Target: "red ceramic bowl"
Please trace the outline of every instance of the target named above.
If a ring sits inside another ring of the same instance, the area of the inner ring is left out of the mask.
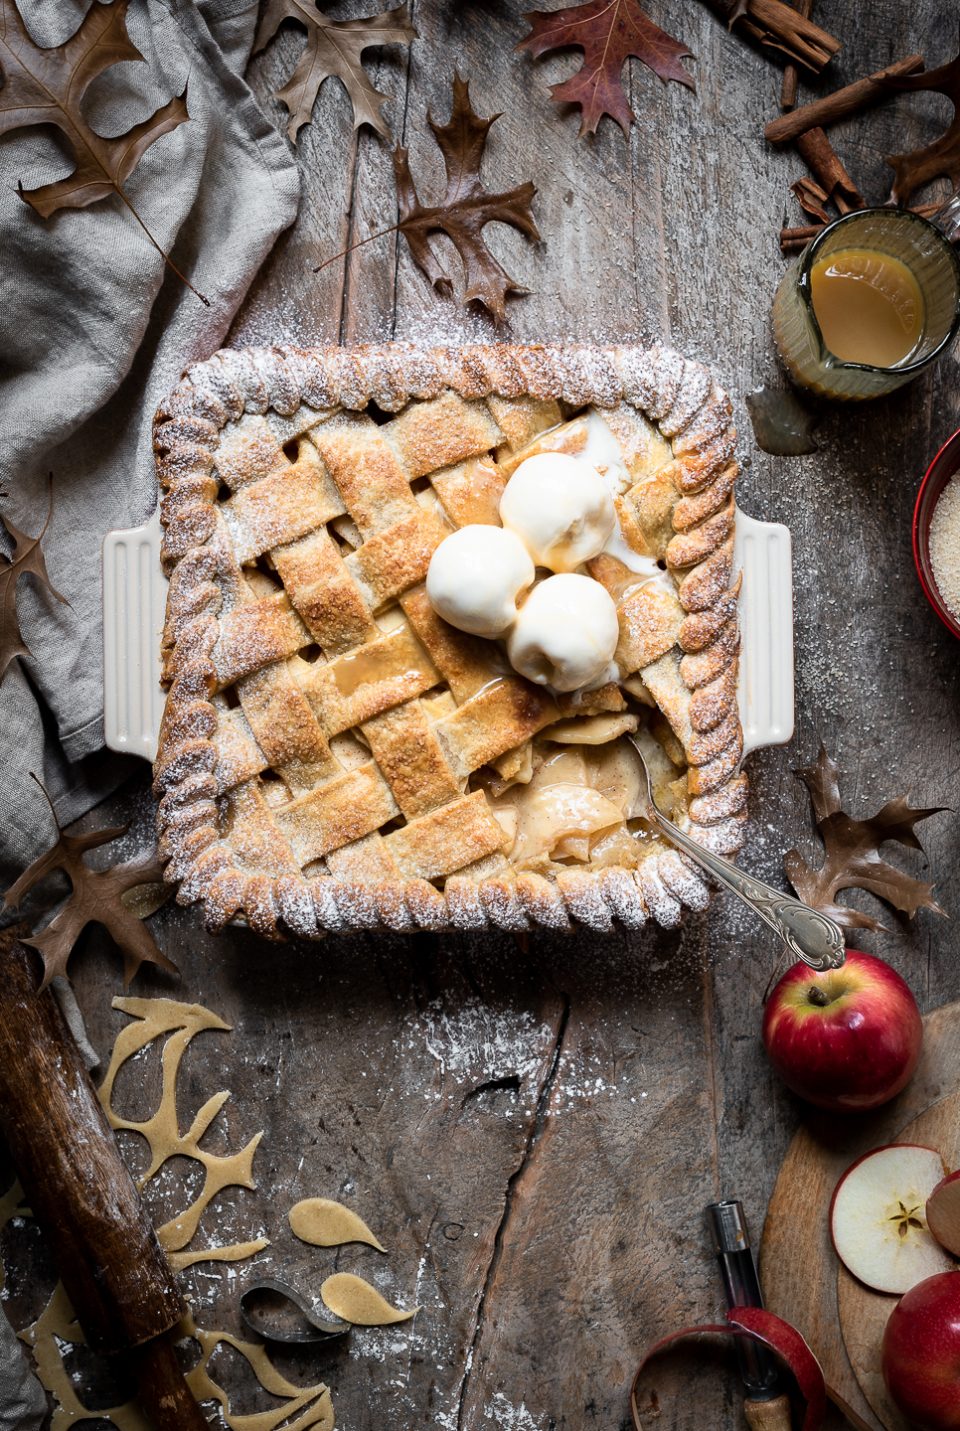
[[[930,464],[919,489],[913,517],[913,550],[915,563],[921,586],[935,612],[955,637],[960,638],[960,624],[947,607],[938,590],[930,557],[929,544],[930,525],[935,507],[947,482],[960,471],[960,430],[944,444]]]

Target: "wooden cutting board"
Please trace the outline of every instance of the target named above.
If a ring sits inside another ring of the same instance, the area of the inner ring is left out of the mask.
[[[883,1328],[896,1299],[871,1292],[846,1273],[833,1252],[828,1232],[828,1208],[838,1178],[855,1158],[874,1147],[895,1141],[918,1142],[939,1148],[949,1169],[960,1167],[960,1001],[943,1007],[925,1018],[924,1050],[913,1081],[895,1101],[871,1114],[849,1116],[812,1112],[788,1149],[771,1199],[761,1245],[760,1276],[767,1306],[799,1328],[818,1357],[837,1402],[854,1427],[877,1431],[907,1431],[907,1425],[889,1404],[880,1372],[879,1351]]]

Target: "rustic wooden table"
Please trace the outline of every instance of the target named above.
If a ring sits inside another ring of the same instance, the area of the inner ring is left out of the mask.
[[[185,1063],[184,1116],[213,1088],[231,1086],[230,1145],[263,1127],[257,1191],[223,1195],[222,1221],[242,1237],[262,1227],[274,1244],[258,1265],[314,1293],[333,1266],[361,1271],[401,1305],[421,1304],[413,1324],[355,1333],[345,1349],[284,1364],[329,1379],[342,1431],[424,1427],[468,1431],[627,1426],[627,1388],[641,1348],[665,1329],[718,1312],[721,1292],[704,1233],[703,1206],[721,1195],[743,1198],[756,1234],[799,1108],[770,1074],[759,1043],[760,1000],[777,954],[760,929],[723,898],[677,933],[467,938],[364,936],[271,948],[242,930],[208,938],[191,911],[168,907],[152,921],[159,942],[184,971],[180,986],[146,973],[133,988],[205,1003],[234,1024],[235,1035],[198,1038]],[[742,398],[755,384],[778,380],[767,316],[782,264],[776,236],[782,221],[801,221],[787,187],[803,164],[764,145],[761,125],[776,112],[781,72],[726,31],[703,6],[651,0],[652,16],[690,43],[696,96],[631,63],[628,91],[639,121],[627,138],[606,119],[594,139],[577,138],[578,118],[551,103],[546,88],[574,68],[571,54],[535,64],[512,50],[525,31],[522,0],[413,1],[418,41],[371,64],[378,87],[396,96],[386,111],[426,189],[439,164],[424,115],[447,118],[453,64],[469,79],[477,112],[501,110],[483,171],[492,188],[534,179],[542,244],[532,249],[506,230],[488,230],[491,246],[531,293],[510,303],[507,339],[661,337],[713,366],[738,410],[745,510],[790,524],[796,545],[797,741],[751,758],[754,815],[743,863],[778,882],[784,847],[812,848],[806,800],[791,771],[824,741],[840,763],[847,808],[860,813],[907,789],[922,803],[951,803],[960,759],[960,682],[956,644],[923,602],[909,555],[911,506],[926,461],[960,421],[956,355],[921,382],[880,404],[825,412],[815,456],[774,460],[755,449]],[[233,344],[487,337],[493,326],[436,297],[393,234],[314,275],[313,266],[396,217],[389,151],[366,131],[354,142],[344,93],[330,83],[299,141],[302,211],[261,275],[230,336]],[[854,78],[917,49],[936,65],[955,52],[956,9],[937,2],[823,0],[817,17],[846,44],[820,89]],[[929,141],[947,114],[946,100],[893,103],[832,132],[849,169],[870,196],[886,195],[885,154]],[[907,976],[926,1009],[960,996],[952,923],[924,915],[868,941]],[[683,1363],[658,1376],[665,1425],[699,1430],[742,1425],[733,1378]],[[325,1252],[294,1241],[285,1209],[308,1195],[342,1196],[365,1215],[390,1251]],[[124,1021],[108,1007],[120,966],[91,933],[74,962],[81,1001],[102,1051]],[[960,903],[957,820],[942,815],[925,827],[930,861],[947,911]],[[238,1291],[251,1269],[205,1267],[190,1282],[201,1305],[235,1327]],[[301,34],[287,30],[252,67],[253,83],[280,127],[286,116],[268,95],[290,72]],[[151,815],[145,777],[109,807],[146,832]]]

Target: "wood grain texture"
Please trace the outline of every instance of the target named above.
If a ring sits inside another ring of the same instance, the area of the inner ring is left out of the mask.
[[[883,1381],[880,1350],[884,1328],[897,1299],[871,1291],[850,1275],[842,1265],[838,1268],[837,1299],[841,1326],[848,1357],[863,1395],[881,1426],[887,1431],[908,1431],[908,1424],[891,1402]],[[935,1148],[941,1153],[946,1168],[953,1169],[960,1165],[960,1089],[954,1089],[897,1132],[897,1140]],[[955,1007],[954,1037],[960,1041],[960,1011]]]
[[[960,1004],[952,1003],[926,1017],[922,1057],[912,1083],[892,1103],[863,1118],[839,1118],[817,1113],[809,1115],[789,1146],[769,1205],[760,1264],[761,1281],[769,1308],[792,1321],[805,1336],[823,1365],[825,1377],[854,1425],[876,1431],[902,1431],[903,1424],[887,1404],[879,1368],[879,1343],[894,1300],[869,1291],[839,1265],[829,1238],[828,1211],[833,1190],[846,1167],[867,1150],[894,1141],[916,1141],[940,1149],[948,1168],[960,1164],[960,1091]]]
[[[792,1417],[789,1399],[785,1396],[780,1396],[771,1401],[761,1402],[749,1401],[744,1404],[744,1414],[751,1431],[791,1431]]]
[[[744,1199],[756,1237],[799,1107],[770,1074],[759,1043],[760,1000],[778,956],[762,931],[724,898],[678,933],[528,939],[330,938],[318,947],[265,948],[242,930],[208,938],[191,912],[165,908],[151,926],[184,975],[174,994],[207,1004],[236,1025],[232,1042],[197,1040],[185,1062],[184,1117],[210,1089],[232,1083],[240,1132],[266,1131],[255,1166],[260,1188],[221,1199],[224,1233],[247,1238],[263,1227],[274,1242],[257,1267],[314,1293],[334,1266],[372,1277],[392,1301],[424,1306],[411,1326],[354,1333],[348,1348],[283,1363],[329,1380],[343,1431],[430,1427],[442,1431],[619,1431],[627,1425],[626,1390],[642,1348],[668,1327],[716,1317],[722,1298],[702,1222],[705,1203],[731,1194]],[[734,399],[746,462],[740,493],[746,511],[790,525],[796,554],[797,742],[751,758],[755,816],[744,864],[777,883],[784,848],[814,849],[805,794],[791,773],[825,741],[841,767],[847,806],[858,814],[909,788],[917,803],[952,803],[960,762],[960,678],[956,645],[926,606],[911,567],[910,511],[925,463],[960,421],[956,357],[883,403],[822,411],[818,454],[777,460],[753,449],[743,395],[779,378],[769,333],[769,302],[782,270],[777,231],[803,217],[787,192],[800,161],[763,143],[762,128],[777,112],[781,71],[727,31],[705,8],[648,0],[651,17],[693,49],[696,96],[632,63],[626,75],[637,122],[627,139],[606,120],[594,139],[578,140],[578,116],[553,104],[547,89],[576,67],[573,53],[535,61],[514,53],[530,0],[414,0],[418,40],[405,51],[372,53],[375,83],[394,97],[386,111],[426,196],[443,176],[425,113],[446,120],[455,63],[480,115],[498,111],[482,172],[491,189],[533,179],[542,245],[490,227],[490,246],[531,293],[508,304],[507,339],[660,337],[712,365]],[[347,97],[329,82],[301,139],[302,213],[264,268],[233,330],[232,343],[492,336],[493,324],[437,297],[393,233],[313,275],[314,265],[397,218],[388,151],[367,133],[353,146]],[[901,3],[822,0],[816,16],[845,46],[816,83],[801,82],[799,103],[918,50],[938,64],[955,52],[955,22],[938,0]],[[938,130],[934,109],[902,97],[830,130],[831,143],[866,196],[883,200],[891,178],[881,156],[927,143]],[[742,1396],[727,1361],[666,1358],[651,1383],[671,1431],[730,1431],[743,1425]],[[952,925],[922,915],[911,925],[888,917],[889,933],[867,942],[907,976],[926,1009],[960,996]],[[286,1208],[311,1195],[339,1197],[357,1208],[390,1251],[328,1251],[299,1245],[286,1226]],[[88,934],[73,966],[97,1046],[105,1052],[123,1019],[109,1009],[117,965]],[[923,834],[945,909],[960,910],[958,823],[942,815]],[[186,1277],[202,1314],[237,1330],[238,1280],[207,1267]],[[286,116],[267,95],[291,69],[302,37],[287,31],[253,65],[250,77],[281,132]],[[151,818],[145,778],[95,818],[135,818],[143,841]],[[839,1159],[874,1141],[867,1122],[837,1133]],[[171,991],[169,981],[145,972],[135,992]],[[370,11],[362,0],[344,0],[337,17]]]
[[[8,931],[0,937],[0,1123],[27,1200],[44,1232],[59,1272],[91,1345],[108,1352],[126,1351],[176,1326],[186,1308],[136,1189],[121,1160],[115,1140],[76,1045],[51,991],[39,992],[35,957]]]
[[[134,1373],[138,1405],[156,1431],[205,1431],[207,1421],[186,1383],[172,1340],[166,1334],[176,1328],[187,1308],[133,1181],[125,1165],[79,1050],[50,988],[40,991],[36,955],[18,943],[15,929],[0,934],[0,1123],[19,1182],[90,1347],[112,1354]]]

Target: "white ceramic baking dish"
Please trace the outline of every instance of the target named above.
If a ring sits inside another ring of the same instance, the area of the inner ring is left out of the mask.
[[[104,680],[105,741],[109,749],[155,759],[165,694],[160,683],[160,652],[167,584],[160,565],[161,529],[158,510],[144,526],[107,533],[103,548]],[[761,747],[786,743],[794,732],[794,672],[791,534],[784,525],[757,521],[737,509],[734,558],[743,575],[740,604],[742,642],[739,671],[739,705],[744,737],[744,756]]]

